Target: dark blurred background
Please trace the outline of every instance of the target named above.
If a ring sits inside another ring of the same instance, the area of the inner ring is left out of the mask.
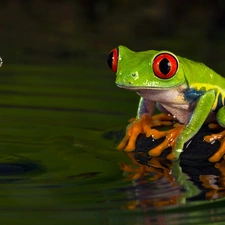
[[[2,0],[0,8],[0,54],[4,60],[4,63],[48,63],[66,63],[71,64],[103,61],[111,49],[121,44],[125,45],[133,50],[164,49],[172,51],[179,55],[199,61],[201,61],[212,67],[222,74],[225,61],[224,53],[225,51],[225,0],[142,0],[138,1],[132,0],[66,0],[59,1],[43,0]]]

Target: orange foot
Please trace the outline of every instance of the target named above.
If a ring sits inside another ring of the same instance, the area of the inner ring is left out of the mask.
[[[163,142],[156,147],[152,149],[149,151],[149,155],[154,156],[159,156],[163,151],[164,150],[168,148],[168,147],[172,147],[172,151],[167,157],[167,159],[171,160],[175,160],[176,158],[175,154],[174,153],[174,149],[177,138],[183,129],[184,127],[185,126],[178,123],[176,123],[175,125],[174,123],[174,128],[172,129],[157,133],[159,134],[157,135],[155,135],[154,138],[157,139],[165,136],[165,138]]]
[[[158,134],[160,132],[151,128],[153,127],[163,125],[170,125],[172,124],[172,120],[174,120],[173,115],[169,114],[162,113],[151,117],[146,114],[142,115],[140,119],[138,120],[133,120],[133,121],[128,127],[125,136],[121,142],[117,147],[117,149],[123,149],[128,152],[135,150],[135,145],[137,138],[139,134],[146,134],[146,137],[154,136]]]
[[[216,153],[213,154],[209,159],[210,162],[217,162],[224,156],[225,152],[225,130],[224,130],[221,132],[216,134],[208,135],[204,137],[204,140],[209,143],[216,141],[214,140],[219,140],[220,142],[220,146]]]
[[[126,134],[124,138],[118,146],[117,148],[119,149],[123,149],[128,152],[132,151],[135,149],[135,145],[137,138],[138,134],[146,134],[146,138],[151,136],[155,139],[159,139],[160,138],[165,137],[165,139],[160,145],[153,149],[149,151],[149,155],[154,156],[159,156],[163,151],[169,147],[170,147],[174,148],[175,142],[177,138],[183,129],[185,125],[175,124],[174,123],[174,128],[171,129],[166,131],[159,131],[151,128],[154,127],[162,125],[171,125],[174,120],[174,117],[170,114],[163,113],[150,117],[145,114],[138,120],[133,122],[128,128]],[[168,159],[172,160],[175,159],[175,154],[174,156],[173,151],[169,156],[168,154]]]

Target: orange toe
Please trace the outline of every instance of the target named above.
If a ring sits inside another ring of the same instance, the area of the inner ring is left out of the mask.
[[[172,153],[167,156],[168,159],[170,160],[174,160],[176,158],[174,154],[174,149],[177,138],[183,129],[184,127],[184,125],[176,124],[175,123],[174,128],[170,129],[171,130],[164,131],[163,136],[164,134],[165,138],[163,142],[154,148],[149,151],[149,155],[153,156],[157,156],[161,155],[162,152],[166,149],[170,147],[172,147]]]
[[[220,146],[219,148],[209,159],[210,162],[218,162],[225,154],[225,130],[222,131],[222,132],[215,134],[205,136],[204,139],[205,141],[211,143],[209,142],[213,142],[217,140],[220,141]]]
[[[150,123],[151,119],[148,115],[144,115],[138,120],[134,121],[128,126],[125,137],[123,139],[117,147],[117,149],[123,149],[126,151],[133,151],[135,148],[136,138],[137,140],[138,135],[144,133],[149,132],[150,129],[151,131],[151,125],[150,127],[151,121]]]
[[[168,135],[168,131],[159,131],[151,128],[154,127],[164,125],[170,125],[174,122],[174,118],[171,114],[161,113],[162,114],[158,114],[151,117],[146,114],[143,114],[140,119],[136,120],[132,119],[131,121],[132,121],[130,125],[128,126],[125,137],[123,139],[117,147],[117,149],[123,149],[128,152],[131,151],[135,150],[136,145],[136,141],[139,134],[146,134],[146,138],[151,136],[155,139],[156,139],[167,136]],[[168,148],[168,143],[168,139],[167,142],[166,142],[159,146],[160,150],[154,150],[153,153],[154,155],[154,151],[156,152],[155,155],[159,155],[165,148]],[[170,141],[169,141],[170,144],[172,142]]]

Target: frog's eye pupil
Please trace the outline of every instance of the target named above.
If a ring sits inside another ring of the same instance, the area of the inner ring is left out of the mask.
[[[116,73],[117,72],[118,56],[118,48],[116,48],[112,50],[109,54],[107,58],[107,63],[109,67],[112,71]]]
[[[169,73],[170,69],[170,63],[167,58],[163,58],[159,64],[160,71],[165,75],[167,75]]]
[[[168,79],[172,77],[176,74],[178,67],[178,62],[176,58],[171,54],[167,53],[161,53],[154,58],[152,66],[153,67],[153,71],[156,76],[161,79]]]
[[[108,66],[112,69],[112,64],[113,52],[111,51],[108,56],[107,59]]]

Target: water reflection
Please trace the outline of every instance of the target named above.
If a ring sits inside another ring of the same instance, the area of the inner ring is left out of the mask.
[[[225,196],[225,159],[215,164],[205,162],[201,164],[199,161],[190,161],[184,160],[176,163],[172,163],[164,158],[162,157],[148,157],[142,153],[133,152],[126,155],[130,158],[130,164],[121,162],[120,167],[124,172],[126,179],[132,181],[133,190],[127,190],[128,201],[127,205],[121,207],[127,209],[140,209],[144,211],[148,211],[154,208],[163,208],[167,206],[177,206],[188,202],[217,199]]]
[[[221,198],[225,196],[225,161],[224,159],[220,162],[215,164],[215,168],[217,173],[213,174],[203,174],[199,176],[199,180],[201,181],[203,187],[206,191],[206,198],[209,199],[216,199]]]
[[[141,153],[138,157],[137,153],[128,153],[127,155],[131,160],[131,164],[127,164],[121,163],[120,167],[124,172],[126,176],[126,179],[131,180],[133,185],[135,189],[134,196],[129,195],[130,200],[124,208],[131,209],[138,209],[147,210],[160,207],[175,205],[179,204],[182,194],[184,190],[182,186],[177,182],[175,178],[171,173],[171,166],[173,165],[166,160],[163,160],[159,157],[154,157],[150,158],[146,161],[143,161]]]

